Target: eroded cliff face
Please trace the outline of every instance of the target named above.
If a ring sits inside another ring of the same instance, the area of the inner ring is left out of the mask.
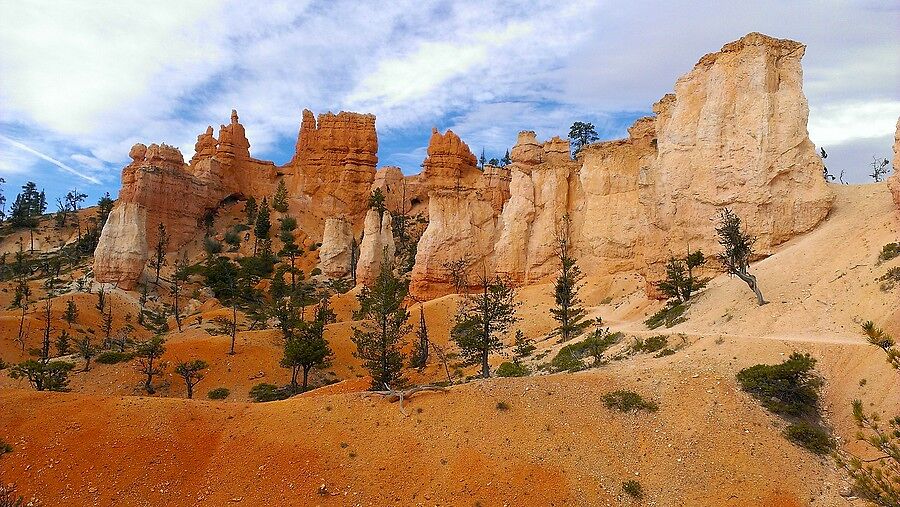
[[[717,249],[712,218],[720,208],[729,207],[740,216],[744,225],[757,236],[756,251],[762,255],[771,254],[774,247],[799,234],[809,231],[825,218],[831,207],[833,196],[822,176],[822,164],[807,133],[808,105],[802,90],[801,60],[806,47],[794,41],[776,39],[755,33],[724,46],[720,52],[704,56],[692,71],[677,81],[674,94],[666,96],[654,106],[658,158],[640,175],[641,205],[646,214],[648,226],[644,254],[651,278],[660,273],[665,260],[673,251],[686,251],[687,247],[711,252]]]
[[[892,163],[893,169],[893,175],[888,180],[888,186],[891,192],[898,211],[900,211],[900,119],[899,117],[896,127],[893,149],[893,159]]]
[[[282,169],[291,199],[291,208],[298,218],[301,228],[314,237],[320,237],[323,231],[324,219],[332,217],[344,217],[359,230],[368,207],[368,199],[376,171],[378,143],[374,115],[345,112],[320,114],[317,119],[310,110],[304,110],[294,158]]]
[[[212,126],[199,136],[190,165],[185,164],[181,152],[176,148],[163,144],[136,144],[129,153],[133,161],[122,170],[122,187],[109,220],[103,229],[94,259],[94,274],[97,281],[116,284],[125,289],[134,289],[149,257],[149,249],[157,242],[159,224],[163,224],[169,236],[168,252],[175,252],[197,238],[198,223],[207,211],[214,209],[228,196],[268,195],[276,180],[274,164],[249,157],[249,145],[236,112],[232,110],[231,123],[221,127],[219,140],[212,136]]]
[[[822,165],[807,134],[808,105],[802,90],[802,44],[753,33],[723,47],[722,51],[704,56],[692,71],[678,80],[674,91],[654,106],[655,117],[639,119],[629,130],[629,139],[593,144],[580,152],[576,161],[570,160],[567,142],[557,139],[540,144],[532,132],[522,132],[511,154],[509,197],[500,211],[491,216],[484,195],[470,193],[465,206],[446,199],[438,207],[432,196],[429,227],[419,246],[413,277],[413,293],[431,298],[448,291],[448,270],[438,268],[465,255],[474,260],[471,269],[506,276],[521,284],[548,278],[558,267],[553,248],[563,215],[570,216],[570,233],[583,272],[604,274],[638,270],[651,282],[660,278],[667,257],[684,253],[688,247],[711,253],[719,249],[714,237],[715,215],[726,206],[737,211],[748,230],[758,237],[756,247],[761,256],[770,254],[776,246],[813,228],[827,216],[834,198],[822,176]]]

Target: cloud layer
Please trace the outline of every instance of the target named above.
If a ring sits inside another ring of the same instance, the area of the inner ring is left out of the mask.
[[[476,150],[500,155],[514,142],[517,130],[534,129],[542,137],[564,134],[575,119],[594,121],[604,137],[622,136],[629,122],[641,115],[702,55],[752,30],[806,42],[805,87],[811,105],[810,130],[813,141],[830,149],[829,167],[846,166],[849,179],[862,182],[870,155],[859,161],[862,151],[883,146],[880,156],[888,156],[894,127],[900,108],[900,9],[875,2],[756,2],[741,6],[734,4],[576,1],[570,2],[431,2],[395,1],[374,7],[367,2],[266,2],[178,1],[141,4],[120,1],[66,2],[0,0],[0,134],[60,164],[0,140],[0,172],[12,182],[27,178],[70,186],[86,180],[61,166],[100,182],[93,192],[117,188],[119,171],[133,142],[166,142],[180,147],[189,158],[196,135],[208,125],[226,122],[231,108],[238,108],[255,156],[283,162],[289,158],[302,109],[363,111],[377,114],[382,164],[399,164],[409,172],[417,171],[431,127],[454,128]]]

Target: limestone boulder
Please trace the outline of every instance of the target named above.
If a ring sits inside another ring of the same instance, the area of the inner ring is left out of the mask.
[[[340,278],[350,274],[354,237],[351,223],[343,218],[330,218],[325,221],[322,243],[318,250],[321,270],[325,275],[334,278]]]
[[[148,248],[146,234],[147,210],[143,205],[136,203],[125,203],[114,206],[108,218],[95,251],[94,273],[97,281],[116,283],[121,289],[134,290],[142,274],[148,258]]]
[[[357,262],[356,275],[357,284],[368,285],[375,281],[380,271],[382,264],[386,262],[392,262],[395,254],[395,245],[393,235],[391,214],[387,212],[380,216],[378,210],[370,209],[367,213],[364,226],[363,236],[359,251],[359,258]]]

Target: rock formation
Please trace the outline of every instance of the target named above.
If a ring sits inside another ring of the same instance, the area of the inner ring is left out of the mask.
[[[382,217],[375,209],[370,209],[366,215],[363,236],[359,252],[359,258],[357,262],[356,275],[357,284],[370,285],[377,277],[383,262],[392,262],[395,252],[395,245],[393,235],[391,213],[385,212]]]
[[[419,245],[412,281],[412,290],[420,296],[436,296],[448,291],[447,273],[439,268],[448,261],[465,255],[475,260],[474,269],[505,275],[522,284],[542,279],[555,272],[558,262],[553,255],[554,239],[563,215],[568,214],[576,254],[585,272],[597,274],[639,270],[651,282],[661,277],[664,260],[689,248],[715,253],[714,218],[719,208],[732,207],[757,238],[756,249],[762,256],[772,253],[774,247],[816,226],[828,214],[834,197],[821,176],[823,167],[807,134],[808,105],[802,91],[801,61],[804,45],[753,33],[723,47],[722,51],[704,56],[691,72],[679,79],[674,90],[654,106],[655,117],[639,119],[629,130],[629,139],[595,144],[582,149],[576,162],[569,159],[568,143],[557,138],[541,144],[532,132],[522,132],[511,154],[509,197],[494,214],[483,193],[469,192],[465,203],[455,202],[445,194],[432,194],[429,209],[429,225]]]
[[[899,118],[896,126],[894,143],[893,148],[893,159],[892,163],[893,169],[893,175],[888,180],[888,187],[890,188],[893,198],[899,212],[900,210],[900,118]]]
[[[274,163],[251,159],[243,127],[238,122],[237,114],[233,110],[231,124],[221,129],[215,152],[212,148],[215,141],[210,128],[198,137],[195,153],[190,165],[186,165],[180,150],[165,144],[135,145],[129,154],[133,161],[122,170],[122,186],[109,221],[105,225],[95,254],[94,274],[97,281],[116,284],[125,289],[135,288],[149,256],[149,250],[156,244],[159,224],[165,225],[169,237],[168,252],[174,252],[198,237],[199,222],[206,212],[215,208],[227,197],[233,195],[267,195],[273,187],[275,179]]]
[[[322,244],[319,249],[320,268],[325,275],[334,278],[341,278],[350,273],[352,262],[352,253],[354,237],[351,223],[343,218],[330,218],[325,221]]]
[[[302,229],[313,235],[321,234],[324,221],[328,217],[345,216],[355,224],[361,224],[368,206],[368,199],[376,171],[378,143],[374,115],[343,112],[336,115],[331,113],[319,114],[318,121],[311,111],[304,110],[295,153],[292,159],[283,169],[292,204]]]

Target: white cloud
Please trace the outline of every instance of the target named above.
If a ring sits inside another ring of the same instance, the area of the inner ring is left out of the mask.
[[[498,150],[513,143],[518,130],[536,130],[541,138],[567,134],[567,125],[577,119],[590,119],[609,134],[622,132],[621,111],[646,111],[703,55],[753,30],[808,43],[804,61],[806,88],[811,104],[810,130],[818,144],[854,143],[854,139],[883,138],[890,112],[896,122],[900,73],[898,9],[871,2],[755,2],[751,3],[574,1],[565,3],[514,1],[433,3],[401,0],[374,5],[366,1],[248,2],[208,0],[155,2],[152,6],[123,1],[67,2],[0,0],[0,132],[18,139],[10,125],[24,125],[47,143],[21,138],[53,159],[78,161],[91,177],[114,182],[133,142],[165,142],[178,146],[189,159],[197,133],[226,122],[231,108],[238,109],[256,157],[275,158],[279,146],[292,145],[304,106],[319,112],[344,109],[376,113],[381,138],[420,127],[426,139],[431,126],[454,127],[477,152],[483,146]],[[417,168],[422,149],[408,146],[382,155],[382,160],[411,160]],[[14,171],[25,159],[0,152],[0,171]]]
[[[894,133],[897,121],[900,116],[900,100],[894,101],[886,101],[858,102],[840,102],[811,108],[810,117],[808,128],[811,140],[818,146],[826,146],[842,144],[853,140],[884,137]]]
[[[12,146],[50,163],[65,171],[91,183],[100,184],[100,180],[83,172],[73,168],[67,164],[61,161],[47,155],[25,144],[0,134],[0,141],[3,141]]]

